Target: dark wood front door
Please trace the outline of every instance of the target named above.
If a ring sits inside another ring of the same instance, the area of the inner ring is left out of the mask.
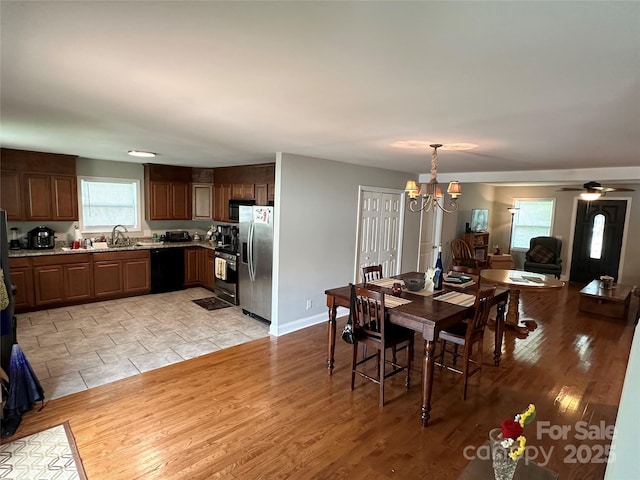
[[[617,281],[624,228],[627,202],[623,200],[599,200],[592,202],[588,202],[580,200],[578,204],[575,228],[570,275],[570,281],[586,283],[603,275],[613,276]]]

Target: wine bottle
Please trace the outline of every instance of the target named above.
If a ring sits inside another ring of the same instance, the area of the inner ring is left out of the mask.
[[[438,247],[438,255],[435,268],[435,272],[433,280],[434,286],[434,290],[442,290],[443,286],[443,273],[442,252],[442,248],[440,244]]]

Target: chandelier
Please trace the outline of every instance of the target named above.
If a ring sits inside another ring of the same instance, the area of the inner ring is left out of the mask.
[[[461,184],[457,181],[451,181],[448,186],[447,191],[451,198],[449,202],[449,209],[445,208],[442,204],[441,200],[443,196],[441,188],[438,186],[437,175],[438,162],[437,153],[437,149],[443,144],[430,144],[433,149],[431,163],[431,180],[426,184],[417,185],[415,181],[411,180],[407,181],[405,189],[409,197],[409,209],[413,212],[417,212],[421,211],[428,212],[433,208],[434,212],[438,208],[447,213],[454,213],[458,208],[457,198],[462,195]]]

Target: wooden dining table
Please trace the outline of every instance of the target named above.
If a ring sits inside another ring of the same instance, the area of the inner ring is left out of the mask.
[[[411,301],[393,308],[388,308],[388,318],[391,323],[411,329],[422,334],[425,344],[422,373],[422,395],[421,416],[422,426],[426,427],[430,418],[434,368],[434,348],[440,332],[471,316],[473,312],[473,306],[468,307],[434,299],[440,295],[446,293],[450,290],[446,287],[442,292],[437,292],[432,296],[419,295],[403,289],[400,297]],[[350,296],[350,286],[343,286],[325,291],[329,311],[328,328],[328,352],[327,367],[330,376],[333,372],[336,334],[336,316],[338,306],[349,308]],[[494,365],[499,366],[502,345],[504,314],[509,292],[508,288],[498,287],[492,304],[497,305],[495,332]],[[391,294],[391,289],[367,283],[367,288]],[[477,284],[464,289],[456,288],[454,290],[475,295]],[[416,277],[420,272],[411,272],[392,277],[400,279]]]

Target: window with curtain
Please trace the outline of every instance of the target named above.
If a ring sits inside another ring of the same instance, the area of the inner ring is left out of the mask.
[[[80,189],[80,231],[85,232],[103,232],[111,230],[115,225],[122,225],[131,231],[140,230],[141,220],[141,214],[139,206],[140,182],[136,179],[120,179],[85,177],[79,177]]]
[[[529,242],[531,238],[541,236],[552,236],[552,229],[555,204],[555,199],[514,199],[514,207],[520,209],[514,214],[512,229],[512,239],[511,250],[529,250]]]

